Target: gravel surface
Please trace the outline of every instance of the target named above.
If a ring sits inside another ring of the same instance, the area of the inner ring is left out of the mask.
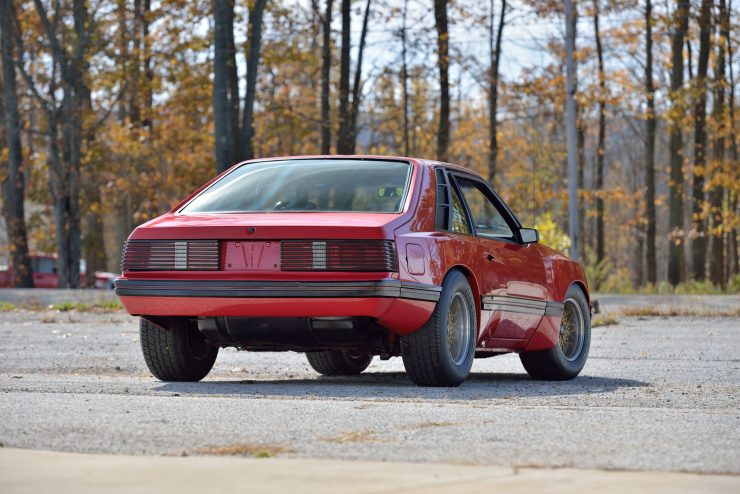
[[[594,329],[590,357],[582,375],[571,382],[542,383],[529,380],[515,354],[476,361],[470,381],[455,389],[418,389],[405,377],[400,359],[383,362],[376,359],[364,375],[353,378],[321,378],[310,369],[303,355],[291,353],[245,353],[222,349],[212,374],[198,384],[163,383],[151,378],[140,355],[137,320],[122,313],[101,314],[15,311],[0,313],[0,442],[3,446],[64,451],[174,455],[263,450],[288,457],[471,463],[502,465],[740,473],[740,321],[736,318],[621,318],[617,325]]]

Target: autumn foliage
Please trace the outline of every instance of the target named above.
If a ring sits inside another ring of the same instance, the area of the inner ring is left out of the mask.
[[[3,118],[0,124],[0,177],[5,184],[3,204],[8,262],[22,263],[22,251],[15,191],[22,189],[27,250],[61,253],[71,274],[75,267],[75,252],[87,261],[88,269],[117,271],[121,245],[133,227],[161,214],[228,164],[217,162],[217,155],[233,158],[322,153],[322,144],[369,154],[408,155],[462,164],[489,178],[526,225],[538,225],[544,241],[559,249],[568,249],[565,125],[564,17],[561,2],[444,0],[242,0],[60,0],[0,0],[3,5]],[[579,0],[576,27],[579,206],[582,224],[582,255],[596,289],[633,290],[648,284],[702,282],[704,287],[739,288],[738,248],[740,172],[737,147],[736,50],[740,23],[726,0],[665,2]],[[245,116],[249,87],[249,68],[255,68],[253,114]],[[255,19],[260,23],[258,63],[254,63]],[[21,137],[20,157],[10,152],[15,134]],[[17,123],[4,109],[15,105],[19,108]],[[228,73],[214,74],[214,62]],[[685,33],[679,32],[685,14]]]

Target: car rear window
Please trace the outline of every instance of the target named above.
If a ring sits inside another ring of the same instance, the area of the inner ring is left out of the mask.
[[[408,162],[340,159],[308,159],[304,160],[269,161],[242,165],[226,175],[193,199],[179,212],[186,213],[295,211],[311,212],[362,212],[395,213],[401,211],[408,188],[412,167]]]

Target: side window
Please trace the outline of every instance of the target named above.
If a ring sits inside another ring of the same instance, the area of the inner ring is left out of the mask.
[[[476,226],[476,231],[481,237],[498,239],[502,238],[511,239],[514,237],[512,230],[506,222],[504,218],[491,201],[486,193],[482,189],[483,185],[463,178],[458,178],[457,181],[463,196],[468,206]]]
[[[450,226],[449,230],[456,233],[460,233],[471,234],[471,230],[469,224],[463,204],[456,190],[452,187],[452,200],[450,220]]]

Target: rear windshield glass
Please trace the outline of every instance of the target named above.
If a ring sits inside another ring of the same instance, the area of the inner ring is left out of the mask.
[[[411,165],[407,162],[315,159],[260,162],[241,166],[225,176],[199,195],[180,211],[184,213],[291,211],[396,213],[401,211],[411,172]]]

